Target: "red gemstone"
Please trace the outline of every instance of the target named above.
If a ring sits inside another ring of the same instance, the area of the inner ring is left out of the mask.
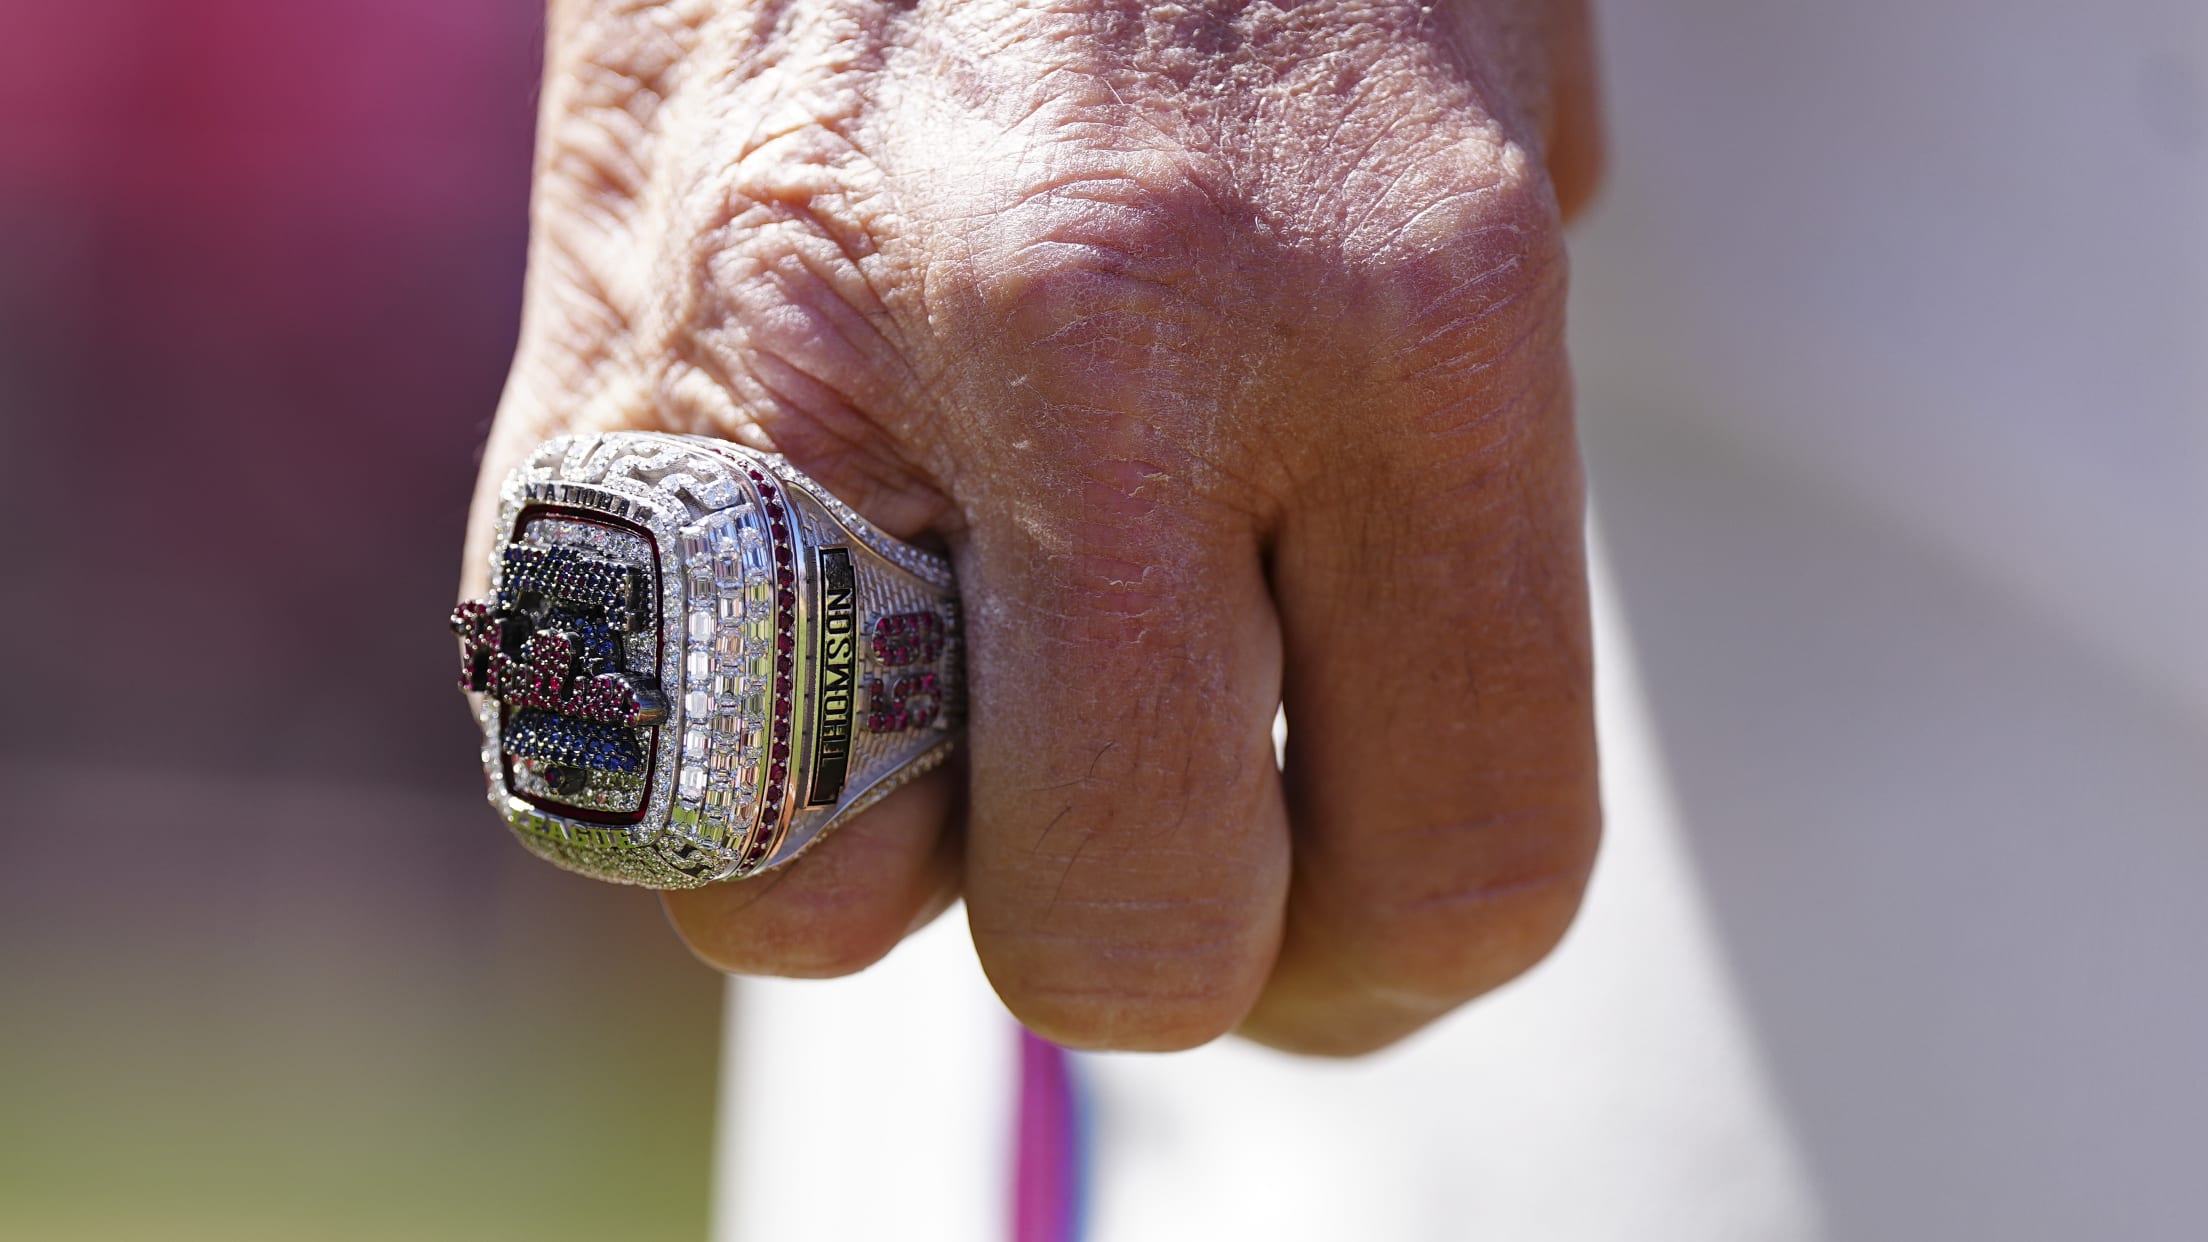
[[[785,655],[794,651],[794,640],[791,634],[785,631],[777,636],[777,650]]]

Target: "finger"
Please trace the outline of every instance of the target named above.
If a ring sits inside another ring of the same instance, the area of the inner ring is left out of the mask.
[[[1566,220],[1583,210],[1599,185],[1603,160],[1598,73],[1589,0],[1520,0],[1516,3],[1449,3],[1419,7],[1439,20],[1427,33],[1439,32],[1461,63],[1481,65],[1480,76],[1502,88],[1487,98],[1511,101],[1508,110],[1523,119],[1516,132],[1540,161]]]
[[[1394,339],[1424,340],[1363,394],[1366,412],[1403,431],[1344,444],[1335,487],[1303,489],[1276,545],[1275,580],[1287,645],[1285,704],[1290,725],[1284,773],[1296,840],[1288,935],[1275,976],[1245,1030],[1264,1042],[1305,1051],[1354,1054],[1387,1043],[1525,970],[1555,943],[1575,912],[1598,832],[1580,482],[1561,340],[1562,265],[1538,243],[1498,265],[1488,288],[1450,278],[1471,300],[1446,313],[1463,327],[1419,337],[1407,321]],[[1516,239],[1551,235],[1531,216]]]
[[[1601,96],[1588,0],[1555,0],[1550,7],[1548,26],[1549,97],[1552,103],[1544,134],[1545,164],[1564,219],[1571,220],[1589,204],[1600,184],[1604,160],[1604,143],[1600,110]]]
[[[878,961],[910,931],[932,918],[956,898],[959,873],[958,836],[947,830],[959,781],[952,768],[942,768],[916,779],[825,836],[795,860],[757,877],[663,894],[664,905],[679,935],[702,960],[728,973],[816,978],[852,974]]]
[[[1072,1046],[1174,1050],[1229,1031],[1253,1003],[1276,950],[1288,871],[1286,826],[1268,734],[1278,697],[1278,638],[1251,539],[1224,539],[1123,489],[1133,465],[1100,461],[1048,511],[980,515],[959,552],[971,654],[972,806],[968,822],[966,892],[975,941],[987,973],[1010,1009],[1039,1034]]]

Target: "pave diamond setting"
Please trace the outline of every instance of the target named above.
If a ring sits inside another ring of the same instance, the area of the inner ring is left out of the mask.
[[[554,439],[538,449],[505,481],[486,597],[457,607],[452,624],[461,639],[461,686],[475,697],[490,799],[523,843],[551,862],[605,879],[673,889],[733,878],[788,860],[831,826],[942,759],[962,713],[955,611],[946,564],[883,535],[778,459],[718,441],[640,433]],[[823,594],[818,566],[838,566],[838,584]]]

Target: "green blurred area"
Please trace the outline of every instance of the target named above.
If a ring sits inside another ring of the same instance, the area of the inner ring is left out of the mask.
[[[179,878],[178,892],[20,884],[22,872],[0,882],[16,934],[0,952],[0,1238],[59,1242],[300,1240],[700,1239],[706,1231],[721,983],[680,949],[651,894],[566,877],[508,847],[461,877],[461,894],[423,892],[427,876],[367,865],[376,846],[431,866],[440,840],[479,843],[501,831],[482,805],[350,792],[354,823],[382,825],[381,841],[330,822],[320,869],[246,843],[266,866]],[[247,789],[218,791],[216,803],[257,802],[271,836],[297,833],[284,801],[329,796],[305,790],[269,797]],[[12,775],[56,799],[84,773]],[[54,870],[89,860],[68,851]]]

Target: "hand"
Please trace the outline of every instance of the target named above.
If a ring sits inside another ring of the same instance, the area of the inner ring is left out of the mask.
[[[894,534],[939,539],[956,559],[968,632],[972,711],[965,764],[912,784],[781,871],[666,898],[674,923],[701,957],[732,972],[822,976],[860,970],[963,893],[982,964],[1009,1008],[1037,1032],[1071,1046],[1174,1050],[1235,1030],[1283,1048],[1346,1055],[1391,1042],[1539,960],[1573,916],[1598,837],[1580,484],[1561,334],[1565,279],[1558,211],[1593,175],[1584,27],[1577,0],[1259,2],[1103,0],[556,0],[552,7],[524,331],[477,495],[468,565],[478,587],[496,482],[528,445],[563,431],[637,427],[712,434],[780,451]],[[1284,774],[1275,766],[1270,727],[1283,700],[1292,723]]]

